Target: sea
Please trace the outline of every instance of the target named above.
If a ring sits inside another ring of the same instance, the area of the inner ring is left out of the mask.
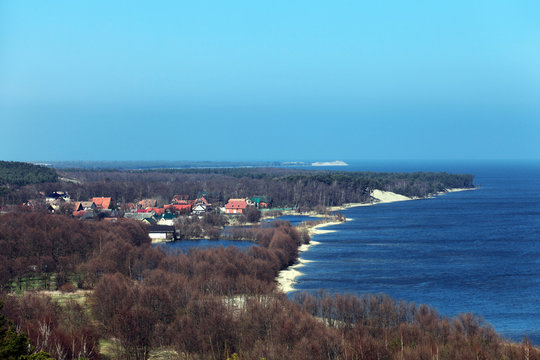
[[[469,162],[348,162],[350,166],[334,167],[312,167],[318,170],[403,172],[432,171],[475,175],[476,190],[449,193],[431,198],[346,209],[343,213],[349,220],[345,223],[324,228],[335,232],[313,236],[317,244],[301,254],[301,258],[310,261],[299,269],[304,275],[298,277],[291,296],[300,291],[317,292],[321,289],[334,293],[373,294],[384,293],[398,300],[430,305],[443,316],[453,317],[461,313],[471,312],[479,315],[502,336],[514,341],[520,341],[527,335],[534,344],[540,346],[540,162]],[[207,241],[190,243],[186,246],[246,246],[246,242]],[[284,219],[296,223],[307,219],[293,217]],[[174,242],[171,246],[181,246]]]
[[[479,315],[501,335],[511,340],[520,341],[527,335],[535,345],[540,345],[540,162],[395,163],[357,163],[338,169],[348,171],[445,171],[451,173],[467,173],[475,175],[476,190],[449,193],[432,198],[351,208],[342,212],[350,220],[345,223],[324,228],[335,232],[317,235],[312,238],[319,243],[300,255],[302,259],[309,260],[305,266],[299,269],[304,275],[296,279],[295,291],[317,292],[321,289],[334,293],[372,294],[384,293],[396,299],[433,306],[441,315],[452,317],[460,313],[471,312]]]

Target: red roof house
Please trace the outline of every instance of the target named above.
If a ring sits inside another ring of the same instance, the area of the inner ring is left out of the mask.
[[[228,214],[241,214],[247,208],[248,204],[246,200],[244,199],[229,199],[228,203],[225,206],[225,213]]]
[[[92,200],[96,206],[97,209],[109,209],[111,206],[111,198],[109,197],[93,197]]]
[[[83,201],[79,202],[76,202],[74,206],[74,212],[85,211],[91,211],[95,209],[96,209],[96,204],[92,201]]]

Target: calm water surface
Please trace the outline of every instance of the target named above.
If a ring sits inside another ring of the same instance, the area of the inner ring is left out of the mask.
[[[313,237],[320,243],[301,256],[313,261],[302,268],[303,276],[297,279],[296,290],[311,291],[322,289],[342,293],[386,293],[397,299],[429,304],[445,315],[452,316],[464,312],[473,312],[481,315],[503,335],[518,341],[527,334],[535,344],[540,345],[540,166],[533,164],[456,164],[442,168],[399,164],[391,168],[385,167],[385,171],[443,170],[449,172],[472,173],[476,175],[475,184],[479,185],[479,190],[445,194],[436,198],[347,209],[344,214],[353,221],[327,228],[338,231]],[[369,167],[367,170],[384,170]]]

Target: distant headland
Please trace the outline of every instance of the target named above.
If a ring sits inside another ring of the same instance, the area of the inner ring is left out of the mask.
[[[346,162],[338,160],[334,161],[326,162],[314,162],[310,165],[315,166],[346,166],[350,165],[346,163]]]

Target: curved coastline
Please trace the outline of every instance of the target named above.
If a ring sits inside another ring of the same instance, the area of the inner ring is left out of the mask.
[[[280,271],[276,279],[277,284],[280,291],[287,293],[294,291],[294,286],[297,282],[297,278],[305,274],[298,269],[313,261],[301,259],[301,254],[313,246],[320,243],[311,239],[309,244],[301,245],[298,250],[299,254],[297,262],[285,269]],[[363,206],[370,206],[378,204],[389,203],[401,201],[419,200],[424,198],[413,198],[387,191],[378,190],[374,190],[371,194],[373,201],[369,203],[350,203],[340,206],[330,207],[329,211],[339,211],[354,207]],[[309,227],[308,230],[311,237],[321,234],[336,232],[337,230],[322,229],[326,227],[341,224],[341,222],[335,221],[329,221]],[[435,196],[443,195],[447,193],[474,190],[478,189],[476,188],[458,188],[448,189],[445,191],[437,193]],[[347,218],[347,221],[352,220]]]

